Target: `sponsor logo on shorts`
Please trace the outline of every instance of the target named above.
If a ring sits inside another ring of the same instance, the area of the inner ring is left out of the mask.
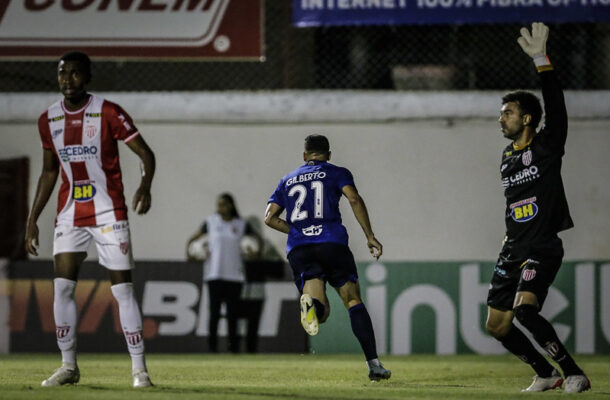
[[[524,282],[525,281],[530,281],[534,279],[536,275],[536,270],[532,269],[525,269],[522,274]]]
[[[70,330],[70,326],[57,326],[56,329],[56,335],[57,339],[61,339],[67,336]]]
[[[101,232],[102,234],[106,234],[112,232],[113,232],[113,227],[112,225],[108,225],[101,228]]]
[[[302,229],[302,233],[306,236],[319,236],[323,231],[323,226],[321,225],[313,225]]]
[[[92,200],[96,193],[96,190],[94,185],[94,181],[85,180],[87,181],[75,181],[73,189],[73,197],[76,202],[87,202]]]
[[[502,269],[497,266],[494,267],[494,272],[499,275],[502,276],[506,276],[507,272],[503,269]]]
[[[124,230],[128,228],[128,224],[126,221],[122,221],[120,222],[114,223],[112,226],[113,230],[118,231]]]
[[[57,239],[62,236],[63,236],[63,232],[57,232],[55,235],[55,239]]]
[[[134,346],[139,344],[142,340],[142,331],[138,331],[134,332],[124,331],[125,338],[129,345]]]
[[[523,153],[522,158],[522,162],[524,166],[528,166],[531,164],[532,160],[532,152],[531,150],[527,150],[527,151]]]
[[[511,212],[510,214],[513,220],[520,223],[526,222],[532,220],[537,214],[539,209],[536,203],[536,197],[532,197],[527,199],[516,202],[509,205]]]

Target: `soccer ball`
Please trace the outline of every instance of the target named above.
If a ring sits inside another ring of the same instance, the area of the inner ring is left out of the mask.
[[[259,243],[257,239],[253,236],[249,235],[246,235],[241,238],[240,244],[242,256],[246,256],[246,257],[255,255],[259,253],[260,249]]]
[[[207,236],[205,236],[201,239],[199,239],[191,243],[190,244],[187,251],[188,252],[188,256],[193,258],[197,260],[205,260],[207,256],[208,240]]]

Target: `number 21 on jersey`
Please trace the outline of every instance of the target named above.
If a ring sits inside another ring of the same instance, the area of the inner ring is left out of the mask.
[[[300,221],[309,217],[307,210],[301,210],[310,192],[309,193],[305,185],[299,184],[291,188],[287,195],[291,197],[297,196],[290,218],[290,222]],[[313,192],[314,200],[314,218],[323,218],[323,202],[324,186],[321,181],[311,181],[311,188]]]

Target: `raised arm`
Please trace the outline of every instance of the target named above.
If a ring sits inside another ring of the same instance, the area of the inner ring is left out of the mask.
[[[541,86],[544,104],[544,108],[545,114],[543,127],[540,132],[549,145],[563,148],[567,137],[568,120],[563,91],[560,85],[553,67],[546,53],[546,44],[549,33],[549,29],[544,23],[533,23],[531,33],[525,27],[520,30],[521,35],[517,40],[523,51],[531,57],[536,67],[541,80]]]
[[[134,196],[132,203],[133,210],[134,210],[139,214],[145,214],[151,208],[151,185],[155,170],[155,158],[154,154],[142,137],[139,135],[125,144],[140,158],[142,167],[142,173],[141,182]]]
[[[41,174],[38,181],[36,192],[32,207],[27,221],[26,228],[25,241],[26,251],[31,254],[37,256],[37,248],[39,244],[39,230],[37,225],[37,221],[42,211],[46,205],[56,183],[59,172],[59,163],[52,150],[43,148],[43,165]]]
[[[347,185],[342,188],[343,193],[347,198],[355,216],[363,231],[367,239],[367,245],[372,255],[377,259],[381,256],[383,247],[381,243],[376,239],[372,229],[367,209],[363,199],[362,198],[355,187],[350,185]]]

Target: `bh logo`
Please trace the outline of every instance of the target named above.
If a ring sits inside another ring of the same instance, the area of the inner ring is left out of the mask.
[[[533,219],[537,215],[538,211],[538,207],[535,202],[531,202],[524,204],[518,205],[512,208],[511,212],[511,216],[513,220],[520,223],[529,221]]]
[[[92,200],[95,195],[96,191],[95,187],[90,181],[86,181],[82,183],[75,183],[73,193],[73,197],[75,201],[80,202],[86,202]]]

